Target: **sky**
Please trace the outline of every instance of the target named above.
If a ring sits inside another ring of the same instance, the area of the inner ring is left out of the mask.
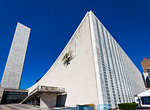
[[[23,70],[21,82],[20,89],[26,89],[35,84],[37,79],[41,78],[49,69],[55,61],[71,37],[85,15],[87,11],[92,10],[102,23],[115,39],[123,49],[140,71],[142,74],[143,72],[140,61],[142,61],[142,58],[145,57],[150,58],[150,50],[149,52],[150,44],[150,0],[0,0],[0,80],[1,80],[4,70],[9,52],[10,48],[13,38],[17,22],[19,22],[31,28],[31,31]]]

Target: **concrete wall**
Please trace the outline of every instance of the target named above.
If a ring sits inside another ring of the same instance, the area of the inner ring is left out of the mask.
[[[135,95],[145,90],[144,83],[141,74],[137,68],[119,45],[103,25],[91,11],[86,15],[71,39],[56,61],[47,73],[43,77],[40,81],[30,88],[29,89],[29,93],[38,85],[52,86],[61,87],[65,88],[67,93],[66,106],[74,106],[78,104],[108,104],[111,109],[117,107],[117,104],[122,103],[130,102],[134,101],[134,95]],[[72,59],[69,65],[64,65],[63,59],[65,55],[70,52],[72,52]]]
[[[98,104],[97,89],[94,61],[92,46],[91,35],[89,19],[89,14],[86,14],[85,18],[83,20],[78,28],[69,42],[56,61],[50,69],[37,84],[30,88],[29,87],[29,92],[33,90],[37,85],[42,85],[49,86],[60,87],[65,88],[65,89],[67,93],[66,106],[76,106],[76,104],[93,104],[93,103],[97,105]],[[69,65],[66,66],[62,60],[66,53],[70,52],[68,51],[72,51],[72,55],[73,59],[71,60]]]
[[[57,96],[56,94],[44,93],[43,92],[40,96],[40,108],[48,108],[55,107],[56,106],[56,102]]]
[[[30,32],[30,28],[27,27],[19,23],[18,22],[16,29],[13,40],[10,50],[9,54],[5,68],[1,83],[1,86],[5,88],[15,89],[19,89],[21,77],[23,69],[24,61],[26,53],[29,37]]]
[[[2,99],[2,98],[4,90],[4,88],[0,87],[0,104]]]

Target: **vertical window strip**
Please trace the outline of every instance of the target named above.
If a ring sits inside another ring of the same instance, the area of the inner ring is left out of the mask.
[[[97,35],[100,49],[100,54],[102,55],[100,55],[102,60],[103,72],[105,83],[105,87],[107,96],[107,100],[110,108],[111,108],[110,93],[109,92],[108,83],[107,79],[108,80],[106,73],[106,70],[104,62],[104,58],[103,53],[102,46],[100,38],[100,35],[98,23],[97,19],[96,18],[96,23],[97,31],[98,37]],[[99,56],[99,55],[98,54],[98,56]]]
[[[102,35],[104,43],[105,50],[107,61],[108,67],[109,73],[108,71],[110,78],[111,83],[110,81],[110,83],[113,94],[113,98],[116,106],[116,97],[114,88],[114,84],[112,75],[110,67],[110,62],[108,56],[108,52],[106,44],[106,39],[105,38],[103,26],[101,24]]]
[[[124,52],[122,51],[124,56],[122,57],[124,57],[123,60],[124,66],[125,70],[124,68],[126,77],[127,84],[126,85],[128,89],[128,99],[130,103],[132,101],[130,89],[129,80],[129,76],[130,72],[129,74],[126,62],[126,56]]]
[[[124,104],[126,102],[125,97],[125,89],[124,91],[125,87],[124,88],[125,85],[124,84],[123,73],[120,61],[120,57],[118,56],[120,56],[118,52],[117,43],[115,42],[114,41],[116,53],[116,56],[118,60],[117,59],[118,63],[119,70],[120,72],[119,73],[121,78],[122,88],[123,86],[122,90],[123,88],[123,98]]]
[[[110,44],[111,46],[109,39],[110,39],[108,35],[108,31],[106,30],[105,29],[106,35],[107,40],[106,38],[107,42],[108,40],[108,47],[110,54],[110,56],[112,64],[113,71],[116,85],[117,90],[117,94],[119,102],[121,103],[120,92],[119,93],[119,88],[117,80],[116,71],[115,72],[114,62],[115,62],[112,55],[113,53],[111,49],[111,48]]]
[[[128,102],[127,88],[127,81],[126,83],[127,79],[126,81],[126,75],[123,63],[123,57],[122,56],[123,52],[122,54],[121,49],[118,45],[117,47],[118,52],[120,59],[119,57],[121,67],[122,69],[122,71],[123,75],[122,73],[123,78],[124,79],[122,79],[124,83],[124,87],[125,95],[126,102]]]
[[[122,98],[122,103],[124,102],[124,98],[123,89],[122,85],[123,87],[121,80],[121,74],[119,68],[118,60],[117,53],[115,46],[115,42],[113,38],[111,40],[112,48],[115,60],[116,70],[117,68],[118,77],[120,85]]]

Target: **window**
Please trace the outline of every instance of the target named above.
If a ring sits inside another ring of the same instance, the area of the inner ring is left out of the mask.
[[[149,80],[150,78],[150,68],[148,69],[147,69]]]
[[[150,97],[141,97],[142,104],[145,105],[150,105]]]
[[[150,68],[146,70],[148,71],[146,72],[150,73]]]

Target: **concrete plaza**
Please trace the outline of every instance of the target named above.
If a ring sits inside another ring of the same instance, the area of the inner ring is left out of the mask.
[[[7,104],[3,105],[0,105],[0,110],[52,110],[47,108],[43,109],[45,108],[42,109],[37,106],[30,105],[26,104]]]

